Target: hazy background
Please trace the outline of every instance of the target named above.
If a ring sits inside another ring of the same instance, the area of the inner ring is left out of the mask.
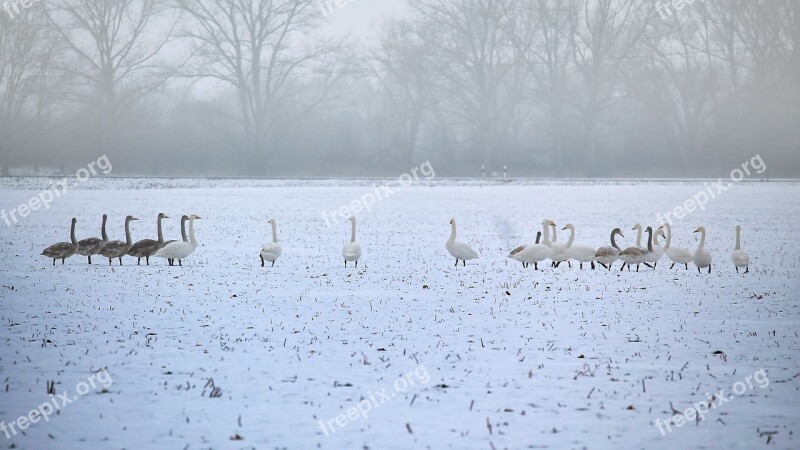
[[[342,0],[324,13],[320,0],[54,0],[34,3],[27,9],[0,11],[0,174],[19,174],[51,168],[68,173],[106,154],[113,164],[113,175],[286,177],[396,176],[430,159],[439,176],[479,176],[482,164],[489,175],[507,165],[510,177],[723,177],[758,153],[769,167],[763,177],[796,177],[800,172],[800,5],[797,0],[699,0],[676,11],[664,0]]]

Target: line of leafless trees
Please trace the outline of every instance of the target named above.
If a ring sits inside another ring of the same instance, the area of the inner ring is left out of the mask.
[[[759,152],[767,163],[772,177],[800,175],[800,3],[796,0],[737,0],[696,2],[664,19],[649,0],[409,0],[410,13],[381,23],[375,38],[341,37],[327,33],[318,0],[54,0],[38,3],[13,19],[0,12],[0,166],[4,175],[27,168],[55,167],[65,171],[105,154],[114,162],[115,174],[190,176],[367,176],[396,174],[430,159],[441,176],[474,176],[483,164],[491,174],[506,165],[512,176],[573,177],[667,177],[718,176]]]

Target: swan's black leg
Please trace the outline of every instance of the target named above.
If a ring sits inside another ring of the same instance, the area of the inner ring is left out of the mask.
[[[456,258],[455,263],[456,268],[458,263],[458,258]]]
[[[570,268],[572,268],[571,263],[570,261],[567,261],[569,269]]]
[[[624,269],[626,264],[624,261],[623,263],[620,271],[624,271]]]
[[[182,268],[182,259],[179,259],[179,264]]]
[[[685,266],[685,270],[688,270],[688,263],[686,263]]]
[[[743,273],[747,274],[749,271],[749,266],[746,266],[746,271]]]
[[[697,270],[698,268],[698,273],[701,273],[701,271],[698,265]]]
[[[637,268],[636,272],[638,273],[639,272],[640,264],[637,264]]]
[[[711,272],[711,264],[710,264],[708,270],[709,275]]]
[[[534,262],[535,268],[535,270],[539,271],[538,270],[538,262]]]
[[[657,266],[657,261],[655,264],[654,262],[653,268],[654,270]]]
[[[88,264],[90,265],[92,264],[91,260],[91,256],[86,257],[88,258]]]
[[[579,265],[580,270],[582,270],[582,262],[580,262]]]
[[[359,260],[356,260],[355,262],[355,266],[357,269],[358,261]]]
[[[117,258],[119,259],[119,265],[122,266],[122,260],[121,256]]]
[[[345,267],[346,269],[347,266],[347,260],[344,261]]]
[[[62,262],[62,265],[66,264],[65,263],[65,258],[61,258]]]
[[[677,263],[672,262],[674,263],[670,266],[670,269],[672,269],[675,265]]]
[[[738,268],[738,266],[734,267],[736,268],[736,273],[738,274],[739,273]]]
[[[56,258],[54,258],[53,261],[53,266],[57,265],[55,264],[56,262]]]
[[[149,256],[146,256],[146,262],[149,267]]]
[[[108,258],[109,260],[109,266],[113,265],[112,264],[112,258]]]
[[[140,259],[142,258],[137,257],[137,265],[140,265]]]
[[[261,262],[261,267],[264,267],[265,265],[265,261],[263,257],[264,256],[260,256]]]
[[[592,261],[591,264],[592,271],[593,269],[594,271],[596,267],[594,261]]]
[[[272,261],[272,267],[274,267],[275,261]]]
[[[643,264],[650,268],[655,268],[649,264],[649,263],[645,263]]]
[[[466,262],[466,260],[462,260],[462,261],[463,264],[462,264],[465,268]]]

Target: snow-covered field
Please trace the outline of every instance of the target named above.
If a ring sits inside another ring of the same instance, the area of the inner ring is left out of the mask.
[[[346,219],[328,227],[321,215],[360,198],[375,182],[273,182],[189,181],[149,180],[92,180],[79,190],[70,190],[47,210],[37,211],[10,227],[0,221],[0,419],[7,425],[49,400],[47,382],[74,399],[57,413],[8,438],[0,430],[0,448],[42,449],[243,448],[335,449],[702,448],[800,448],[800,276],[799,272],[800,185],[793,183],[741,183],[674,226],[674,246],[695,247],[694,228],[705,225],[715,264],[711,275],[661,265],[654,271],[628,272],[558,268],[525,269],[505,257],[510,249],[533,240],[543,218],[576,225],[578,243],[605,246],[612,228],[623,228],[622,246],[632,245],[633,224],[656,225],[655,213],[670,211],[703,188],[702,182],[498,183],[435,181],[408,187],[359,214],[358,238],[365,251],[358,268],[345,268],[339,252],[351,233]],[[180,214],[197,213],[198,251],[179,268],[159,259],[140,267],[129,257],[123,266],[89,265],[79,256],[55,267],[38,253],[53,242],[68,240],[70,217],[78,217],[78,239],[98,235],[101,214],[108,213],[111,239],[123,239],[123,218],[129,213],[141,219],[132,226],[133,240],[155,237],[155,216],[163,211],[172,217],[165,222],[167,239],[178,237]],[[0,182],[0,208],[14,209],[48,185],[43,180],[4,180]],[[482,257],[456,269],[444,246],[451,216],[458,220],[460,240],[470,243]],[[724,389],[705,417],[662,434],[657,424]],[[269,238],[267,219],[275,217],[284,254],[274,267],[259,267],[258,250]],[[736,223],[743,226],[743,246],[751,255],[751,273],[737,276],[730,261]]]

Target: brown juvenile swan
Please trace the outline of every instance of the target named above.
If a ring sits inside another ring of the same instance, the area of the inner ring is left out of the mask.
[[[92,264],[91,257],[99,253],[108,240],[105,229],[107,220],[107,216],[105,213],[102,217],[102,224],[101,226],[102,240],[95,237],[84,239],[79,242],[77,253],[88,258],[88,264]]]
[[[139,219],[129,215],[126,217],[125,224],[126,241],[120,241],[118,240],[105,243],[107,244],[100,250],[99,254],[109,259],[109,265],[111,265],[114,258],[118,258],[120,266],[122,265],[122,256],[126,255],[132,245],[129,225],[131,221],[135,221]],[[103,230],[103,238],[106,239],[105,230]]]
[[[71,243],[66,242],[62,242],[54,244],[42,251],[41,255],[43,255],[53,259],[53,267],[57,259],[61,259],[63,265],[66,258],[73,256],[76,252],[79,246],[75,236],[75,227],[77,222],[77,218],[72,218],[71,229]]]
[[[129,256],[137,257],[137,265],[140,265],[141,258],[145,258],[148,266],[149,264],[149,257],[153,255],[164,246],[164,242],[161,221],[165,218],[169,218],[163,213],[159,213],[157,220],[158,240],[147,239],[141,240],[135,243],[128,252]]]

